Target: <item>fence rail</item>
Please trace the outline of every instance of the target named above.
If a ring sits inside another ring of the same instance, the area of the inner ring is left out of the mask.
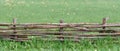
[[[107,22],[106,18],[103,18],[102,23],[64,23],[64,21],[62,20],[60,20],[60,23],[23,23],[17,24],[17,20],[15,19],[14,18],[12,23],[0,23],[0,37],[5,38],[12,39],[10,40],[22,41],[29,40],[28,36],[29,37],[30,36],[34,36],[34,38],[36,38],[35,36],[39,37],[40,39],[44,39],[59,40],[64,40],[66,39],[76,41],[74,40],[79,40],[85,38],[89,39],[93,38],[91,39],[96,38],[104,38],[108,37],[108,36],[112,38],[116,38],[120,37],[120,23],[105,23]]]

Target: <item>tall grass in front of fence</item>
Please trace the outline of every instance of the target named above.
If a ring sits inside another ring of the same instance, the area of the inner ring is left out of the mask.
[[[40,40],[38,41],[35,39],[31,41],[23,42],[8,41],[6,41],[0,40],[0,49],[3,51],[34,51],[32,50],[37,51],[57,51],[55,50],[60,51],[80,51],[78,50],[82,51],[86,50],[84,51],[109,51],[110,50],[115,51],[119,51],[120,49],[120,42],[119,38],[118,41],[116,41],[110,38],[106,38],[104,39],[96,39],[92,40],[88,39],[83,39],[79,42],[65,41],[48,41]]]

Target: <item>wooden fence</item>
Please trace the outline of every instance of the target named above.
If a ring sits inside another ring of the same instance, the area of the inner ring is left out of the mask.
[[[79,41],[80,39],[84,39],[88,38],[86,39],[97,38],[105,38],[109,36],[112,38],[115,38],[120,36],[120,24],[118,23],[105,23],[107,22],[106,18],[103,18],[102,23],[64,23],[64,21],[62,20],[60,20],[60,23],[46,23],[42,24],[42,23],[37,24],[39,23],[34,23],[18,24],[16,23],[16,19],[13,19],[13,23],[4,23],[0,24],[0,36],[4,39],[8,39],[18,41],[24,41],[28,40],[33,37],[33,38],[37,38],[36,37],[40,39],[47,40],[62,40],[60,41],[66,40]]]

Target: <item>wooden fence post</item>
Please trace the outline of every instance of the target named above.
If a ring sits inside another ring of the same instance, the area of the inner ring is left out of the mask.
[[[102,25],[105,25],[107,22],[107,18],[103,18],[102,23]],[[105,26],[101,28],[103,29],[103,31],[99,33],[106,33],[105,29],[107,28]]]
[[[60,20],[60,26],[59,30],[60,34],[58,35],[60,35],[59,39],[63,40],[64,39],[63,34],[64,30],[63,29],[65,28],[61,27],[62,23],[64,23],[64,21],[62,20]]]
[[[16,24],[17,20],[16,18],[13,18],[13,24],[12,22],[13,28],[13,34],[17,34],[16,28]],[[14,35],[13,36],[12,34],[10,39],[16,39],[18,37]]]
[[[107,19],[105,18],[103,18],[102,23],[102,25],[105,25],[107,21]],[[106,27],[103,27],[104,30]]]

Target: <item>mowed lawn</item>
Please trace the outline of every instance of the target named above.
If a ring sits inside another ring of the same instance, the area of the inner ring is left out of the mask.
[[[14,18],[18,18],[17,23],[55,23],[59,22],[60,18],[61,19],[65,20],[63,21],[69,23],[73,23],[90,22],[100,23],[102,22],[102,18],[107,17],[109,17],[108,23],[119,23],[120,21],[120,0],[0,0],[0,23],[12,23],[12,19]],[[95,43],[90,42],[86,40],[79,43],[69,42],[63,42],[65,43],[57,42],[41,41],[37,41],[33,40],[32,43],[28,42],[23,43],[17,42],[2,41],[1,39],[0,44],[0,51],[120,51],[120,41],[116,42],[118,43],[113,43],[112,40],[106,39],[108,40],[99,40],[95,41]]]

